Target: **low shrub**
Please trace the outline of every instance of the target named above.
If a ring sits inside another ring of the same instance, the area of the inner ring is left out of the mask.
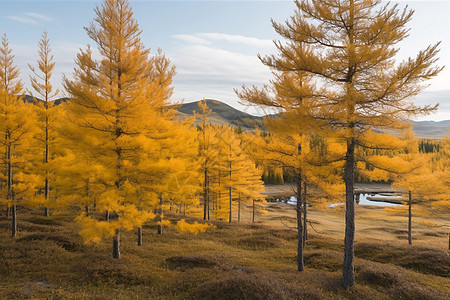
[[[217,266],[217,262],[213,261],[211,258],[203,256],[186,256],[180,255],[178,256],[174,256],[170,257],[165,260],[169,269],[175,269],[183,271],[193,268],[211,268]]]
[[[260,275],[249,275],[242,272],[231,272],[229,275],[223,278],[210,280],[198,286],[192,295],[192,299],[203,299],[226,300],[237,299],[272,300],[292,299],[292,293],[279,281],[275,279]]]
[[[306,267],[334,272],[342,269],[342,262],[343,258],[341,253],[336,251],[328,250],[318,251],[308,252],[304,253],[304,263]]]
[[[445,251],[437,249],[409,246],[399,247],[401,246],[393,246],[371,243],[357,243],[355,246],[355,255],[358,257],[378,262],[386,263],[390,263],[419,272],[444,277],[450,277],[450,261],[448,253]]]
[[[59,246],[70,252],[75,252],[84,250],[84,248],[80,241],[79,243],[74,241],[67,237],[61,235],[46,233],[37,233],[35,234],[31,234],[17,239],[18,242],[27,242],[39,240],[53,241],[54,242]]]

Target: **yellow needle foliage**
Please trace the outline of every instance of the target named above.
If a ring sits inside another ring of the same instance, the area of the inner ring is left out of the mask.
[[[100,193],[96,193],[97,208],[107,210],[112,217],[108,225],[96,226],[97,219],[84,214],[77,219],[83,226],[83,236],[90,241],[97,241],[99,237],[116,234],[113,240],[115,258],[120,257],[119,246],[120,230],[130,230],[141,225],[155,215],[149,211],[159,208],[167,188],[174,185],[170,182],[188,165],[182,159],[190,155],[183,143],[192,144],[193,140],[188,133],[187,126],[172,120],[174,115],[168,106],[172,90],[170,86],[175,71],[168,60],[160,50],[153,57],[140,40],[141,31],[134,18],[129,2],[125,0],[105,0],[101,6],[95,9],[96,17],[86,31],[97,47],[99,58],[94,57],[93,52],[89,47],[77,55],[73,79],[66,79],[64,84],[71,97],[67,104],[68,133],[76,127],[77,134],[70,135],[76,156],[83,160],[92,162],[102,168],[102,178],[84,178],[83,182],[94,180],[103,186]]]
[[[273,22],[274,29],[284,40],[274,42],[279,54],[260,58],[263,63],[272,69],[274,76],[271,86],[243,88],[238,94],[243,100],[251,104],[278,109],[287,122],[283,125],[286,130],[297,128],[296,134],[312,132],[323,137],[330,137],[345,145],[346,152],[342,159],[345,163],[344,168],[344,179],[346,190],[346,227],[344,263],[342,284],[346,288],[354,284],[354,261],[353,248],[355,227],[354,222],[354,184],[355,164],[362,158],[357,155],[359,148],[382,148],[387,145],[369,132],[372,128],[385,129],[401,129],[408,126],[403,120],[435,110],[435,106],[418,107],[410,100],[424,89],[424,82],[436,76],[443,69],[436,66],[439,43],[428,46],[425,50],[419,51],[416,57],[396,63],[395,58],[398,51],[397,44],[408,36],[407,24],[411,19],[414,12],[407,8],[400,10],[397,5],[383,5],[377,0],[297,0],[295,14],[284,23]],[[371,160],[374,168],[379,163],[385,165],[386,159]],[[388,147],[397,147],[396,143]]]
[[[35,189],[37,181],[35,176],[30,173],[31,163],[30,151],[33,134],[33,123],[34,117],[31,105],[24,103],[22,96],[23,94],[23,85],[19,77],[19,70],[14,64],[12,52],[9,45],[6,35],[3,35],[0,49],[0,145],[1,149],[0,166],[0,203],[8,207],[12,207],[12,237],[16,237],[17,229],[16,206],[20,201],[21,203],[35,196]]]
[[[34,158],[34,173],[42,178],[40,188],[44,191],[40,197],[36,197],[34,205],[45,206],[45,216],[49,215],[49,208],[55,204],[55,197],[50,198],[50,183],[55,181],[55,172],[56,166],[50,163],[53,157],[57,155],[61,147],[58,143],[58,134],[57,129],[60,125],[63,116],[61,108],[54,105],[52,99],[58,95],[59,91],[53,91],[53,87],[51,83],[52,74],[55,64],[49,43],[47,32],[44,32],[39,43],[37,69],[31,65],[28,65],[34,75],[30,77],[31,85],[35,93],[28,91],[34,98],[34,108],[37,116],[36,123],[34,153],[44,154]]]

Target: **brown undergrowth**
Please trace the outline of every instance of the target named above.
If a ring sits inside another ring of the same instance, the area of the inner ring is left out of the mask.
[[[136,232],[123,232],[122,237],[122,260],[111,259],[111,241],[105,241],[97,245],[85,245],[77,233],[78,227],[73,221],[76,211],[47,218],[40,216],[41,211],[23,210],[19,220],[19,238],[11,239],[8,231],[10,219],[0,215],[0,299],[364,299],[447,299],[450,294],[449,261],[449,252],[441,249],[401,245],[402,241],[395,243],[383,243],[370,240],[355,243],[356,264],[356,285],[350,289],[344,291],[340,285],[343,250],[342,241],[316,232],[310,234],[305,249],[305,270],[302,274],[296,271],[296,230],[257,224],[231,224],[215,221],[216,228],[205,233],[194,235],[177,232],[170,228],[165,228],[163,235],[157,235],[155,224],[149,223],[143,226],[144,246],[136,246]],[[180,217],[168,212],[168,219],[176,220]]]

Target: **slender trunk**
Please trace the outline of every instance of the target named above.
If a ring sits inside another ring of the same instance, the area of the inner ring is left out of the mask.
[[[205,166],[204,175],[204,189],[203,193],[204,203],[204,212],[203,219],[206,220],[207,220],[207,210],[208,206],[207,204],[208,200],[207,185],[208,171],[206,167]]]
[[[7,149],[7,170],[8,176],[7,181],[8,179],[7,188],[8,188],[7,193],[7,200],[8,202],[12,202],[11,212],[12,216],[12,224],[11,222],[12,235],[11,233],[12,238],[15,238],[17,234],[17,209],[14,197],[13,182],[12,160],[11,162],[12,154],[12,149],[11,144],[8,144]]]
[[[106,210],[105,213],[105,220],[108,221],[110,220],[110,215],[108,210]]]
[[[253,200],[252,207],[252,223],[256,222],[255,221],[255,200]]]
[[[142,246],[142,227],[138,227],[137,232],[137,239],[138,237],[137,242],[138,246]]]
[[[46,171],[45,186],[45,201],[44,214],[45,217],[49,217],[49,210],[48,206],[49,196],[49,186],[48,171]]]
[[[11,230],[12,228],[12,235],[11,233],[12,238],[15,238],[17,235],[17,208],[15,202],[12,207],[12,225]]]
[[[6,210],[6,216],[8,219],[11,214],[11,207],[7,207]]]
[[[49,161],[49,120],[48,111],[49,107],[48,103],[49,99],[49,89],[48,91],[50,76],[51,73],[45,72],[45,80],[44,78],[45,86],[45,97],[44,101],[45,115],[45,142],[44,165],[46,166],[45,183],[45,199],[44,216],[49,218],[49,210],[48,206],[49,202],[49,192],[50,188],[49,183],[49,173],[47,168]],[[47,59],[48,58],[46,55],[45,63],[46,67],[49,67]]]
[[[85,187],[85,191],[88,201],[85,206],[86,214],[86,216],[89,216],[90,212],[89,207],[90,192],[89,179],[87,179],[86,182]]]
[[[342,284],[344,288],[347,288],[354,285],[354,236],[355,232],[354,193],[353,189],[354,187],[354,174],[355,152],[355,143],[353,138],[350,138],[347,143],[347,150],[345,168],[345,175],[346,201],[345,236],[344,262],[343,267],[343,275]]]
[[[229,223],[233,222],[232,221],[232,195],[231,178],[232,173],[231,170],[231,162],[230,160],[229,167],[229,177],[230,181],[229,190]]]
[[[159,221],[162,221],[163,219],[163,208],[162,210],[163,200],[161,194],[160,196],[160,200],[159,217]],[[163,226],[160,224],[158,224],[157,233],[159,234],[163,234]]]
[[[221,200],[221,180],[220,182],[221,177],[221,173],[222,172],[218,171],[218,195],[217,202],[218,210],[222,209],[221,208],[220,202]]]
[[[120,259],[120,229],[116,229],[115,235],[113,238],[113,258]]]
[[[303,186],[304,190],[303,191],[303,229],[303,246],[305,246],[306,242],[307,238],[308,240],[307,231],[307,201],[306,203],[307,195],[307,186],[306,181],[304,181]]]
[[[241,205],[241,197],[239,192],[238,201],[238,223],[240,223],[240,219]]]
[[[408,241],[409,245],[412,245],[412,223],[411,225],[412,217],[412,198],[411,191],[409,191],[409,200],[408,207],[409,205],[408,222]]]
[[[303,250],[303,235],[302,212],[302,185],[301,187],[302,179],[301,175],[300,173],[296,175],[297,193],[296,213],[297,219],[297,228],[298,232],[297,236],[298,240],[297,255],[297,268],[299,272],[303,271],[304,269]]]
[[[233,222],[232,221],[232,189],[230,185],[229,190],[229,223]]]

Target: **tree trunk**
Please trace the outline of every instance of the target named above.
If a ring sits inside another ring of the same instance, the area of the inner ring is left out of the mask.
[[[85,208],[86,216],[89,216],[90,211],[89,210],[89,205],[86,205]]]
[[[138,227],[137,230],[137,235],[138,239],[137,242],[138,246],[142,246],[142,227]]]
[[[110,215],[108,210],[106,210],[105,213],[105,220],[108,221],[110,220]]]
[[[113,258],[120,259],[120,229],[116,229],[116,233],[114,237],[113,238]]]
[[[353,187],[354,189],[354,175],[355,153],[355,143],[353,138],[350,138],[347,142],[347,149],[345,167],[345,173],[346,203],[345,232],[345,243],[344,256],[343,273],[342,284],[344,288],[347,288],[354,285],[354,237],[355,231],[354,194]]]
[[[48,172],[47,170],[45,181],[45,204],[48,205],[49,197],[49,185]],[[46,205],[46,207],[44,207],[44,215],[45,217],[49,217],[49,209]],[[48,147],[47,145],[46,158],[46,164],[48,161]]]
[[[238,223],[240,223],[240,219],[241,205],[241,197],[239,193],[238,202]]]
[[[303,246],[305,246],[307,238],[307,201],[306,203],[307,195],[307,188],[306,181],[304,181],[303,185],[304,189],[302,197],[303,197]]]
[[[6,209],[6,216],[8,219],[11,214],[11,207],[8,206]]]
[[[233,222],[232,221],[232,190],[230,185],[229,190],[229,223]]]
[[[160,196],[160,200],[159,217],[159,221],[162,221],[163,219],[163,212],[162,205],[163,203],[162,196]],[[158,224],[157,233],[159,234],[163,234],[163,226],[160,224]]]
[[[45,136],[45,148],[46,146],[45,152],[44,163],[47,165],[49,161],[49,120],[48,115],[46,115]],[[45,183],[45,204],[48,205],[49,197],[49,192],[50,188],[49,183],[49,174],[48,170],[46,170]],[[44,215],[45,217],[49,217],[49,208],[45,206],[44,211]],[[45,104],[45,108],[47,112],[48,110],[48,99],[46,94]]]
[[[411,225],[412,217],[412,198],[411,191],[409,191],[409,200],[408,207],[409,205],[408,222],[408,241],[409,245],[412,245],[412,223]]]
[[[252,207],[252,223],[256,222],[255,221],[255,200],[253,200]]]
[[[12,228],[12,232],[11,234],[12,238],[16,238],[17,234],[17,208],[15,202],[11,208],[12,208],[11,214],[12,212],[12,225],[11,230]]]
[[[229,177],[230,181],[229,192],[229,223],[233,222],[232,221],[232,195],[231,178],[232,174],[231,167],[231,162],[230,160],[229,167]]]
[[[208,193],[207,189],[208,187],[207,183],[208,179],[208,171],[206,167],[205,166],[204,177],[204,192],[203,196],[204,200],[204,214],[203,219],[206,220],[207,220],[207,215],[208,217],[209,212],[207,212],[208,208]]]
[[[303,250],[303,235],[302,212],[302,185],[301,187],[302,180],[301,175],[300,173],[296,175],[297,193],[296,213],[297,217],[298,242],[297,255],[297,267],[298,271],[303,271],[304,269]]]

